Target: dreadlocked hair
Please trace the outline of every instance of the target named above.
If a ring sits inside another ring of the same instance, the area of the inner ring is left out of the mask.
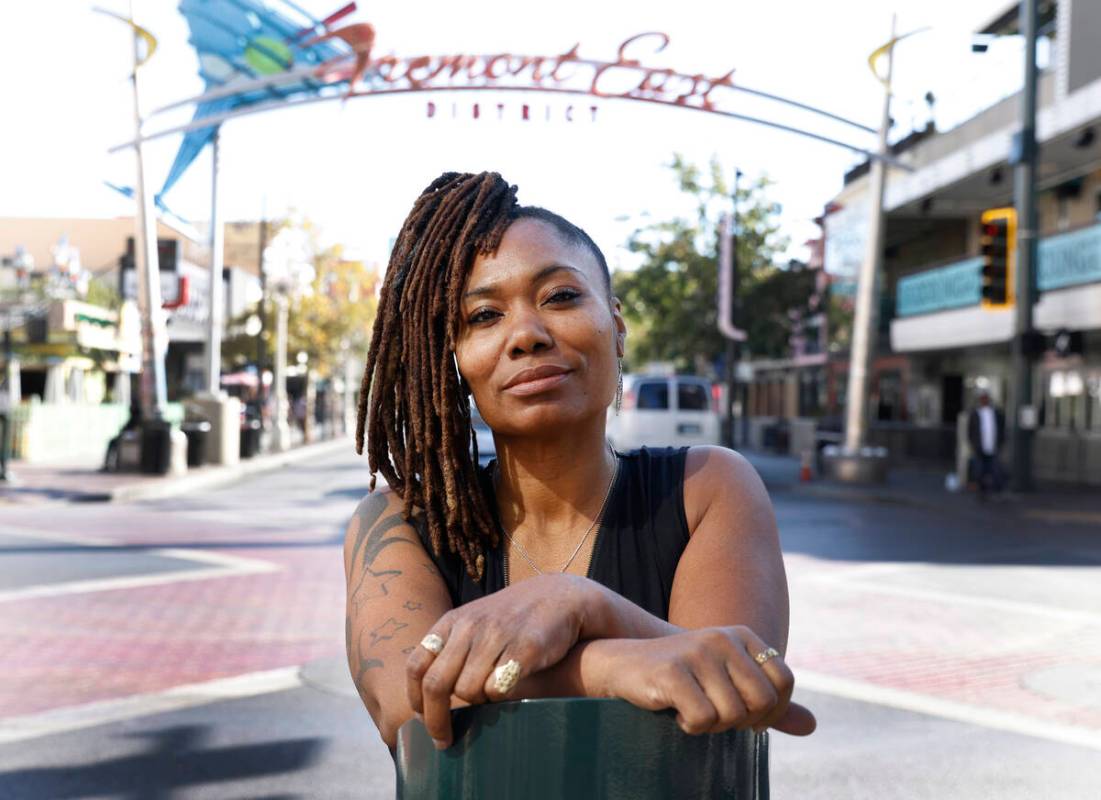
[[[517,205],[516,192],[498,173],[448,173],[441,175],[421,193],[402,226],[391,255],[381,291],[358,402],[356,453],[363,454],[365,433],[372,491],[379,472],[403,502],[405,519],[412,519],[415,508],[422,508],[433,551],[440,556],[444,539],[450,552],[458,554],[471,578],[482,579],[485,542],[496,548],[500,541],[489,501],[476,472],[477,441],[471,423],[470,401],[454,358],[462,287],[477,255],[495,253]]]

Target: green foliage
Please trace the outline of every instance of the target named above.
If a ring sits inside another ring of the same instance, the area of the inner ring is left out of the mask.
[[[851,342],[854,312],[854,300],[850,297],[830,294],[826,308],[827,323],[830,334],[830,352],[847,352],[851,346]]]
[[[717,160],[712,161],[706,176],[700,168],[675,155],[671,166],[680,189],[693,198],[696,209],[695,220],[677,219],[656,223],[634,231],[628,242],[629,249],[643,257],[637,270],[618,270],[612,279],[617,296],[621,299],[629,325],[628,362],[635,370],[651,360],[673,362],[678,369],[709,374],[725,351],[726,342],[717,329],[719,214],[731,208],[730,193]],[[779,268],[774,263],[788,243],[778,232],[777,207],[768,197],[769,180],[762,178],[738,189],[738,216],[737,259],[740,301],[736,310],[736,324],[747,331],[750,355],[757,357],[780,357],[786,354],[793,324],[801,317],[813,288],[813,273]]]
[[[122,305],[121,297],[115,286],[98,276],[92,276],[89,280],[86,294],[82,299],[89,304],[117,311]]]
[[[308,220],[273,223],[269,232],[269,238],[286,226],[295,225],[307,230],[314,245],[312,261],[315,274],[306,292],[290,300],[288,318],[288,362],[294,364],[299,352],[307,352],[309,369],[317,376],[323,378],[338,374],[347,359],[365,361],[377,305],[375,289],[379,278],[375,270],[360,261],[345,259],[340,244],[323,248],[316,245],[316,230]],[[270,360],[275,354],[275,303],[269,301],[265,319],[263,308],[252,309],[231,322],[230,330],[235,332],[223,341],[223,359],[229,369],[256,362],[257,338],[244,333],[248,318],[254,314],[262,315],[264,346]]]

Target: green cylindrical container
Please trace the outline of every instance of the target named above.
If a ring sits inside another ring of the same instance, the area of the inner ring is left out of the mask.
[[[520,701],[467,707],[453,711],[454,744],[445,751],[436,751],[421,722],[413,719],[399,729],[397,753],[397,797],[401,800],[497,800],[589,800],[637,800],[679,798],[732,798],[736,800],[768,800],[768,734],[732,730],[721,734],[690,736],[679,730],[672,711],[650,712],[616,699],[565,698]]]

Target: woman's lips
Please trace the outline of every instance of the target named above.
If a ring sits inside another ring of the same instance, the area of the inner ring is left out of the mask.
[[[507,388],[506,391],[515,395],[527,396],[541,393],[555,388],[567,380],[571,373],[569,372],[561,372],[549,376],[523,381],[515,384]]]

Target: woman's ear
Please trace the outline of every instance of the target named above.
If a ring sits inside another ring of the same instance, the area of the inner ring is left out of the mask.
[[[625,354],[625,344],[627,333],[627,329],[625,321],[623,317],[621,304],[618,298],[612,297],[612,310],[613,324],[616,332],[615,336],[616,342],[616,353],[618,358],[623,358]]]

